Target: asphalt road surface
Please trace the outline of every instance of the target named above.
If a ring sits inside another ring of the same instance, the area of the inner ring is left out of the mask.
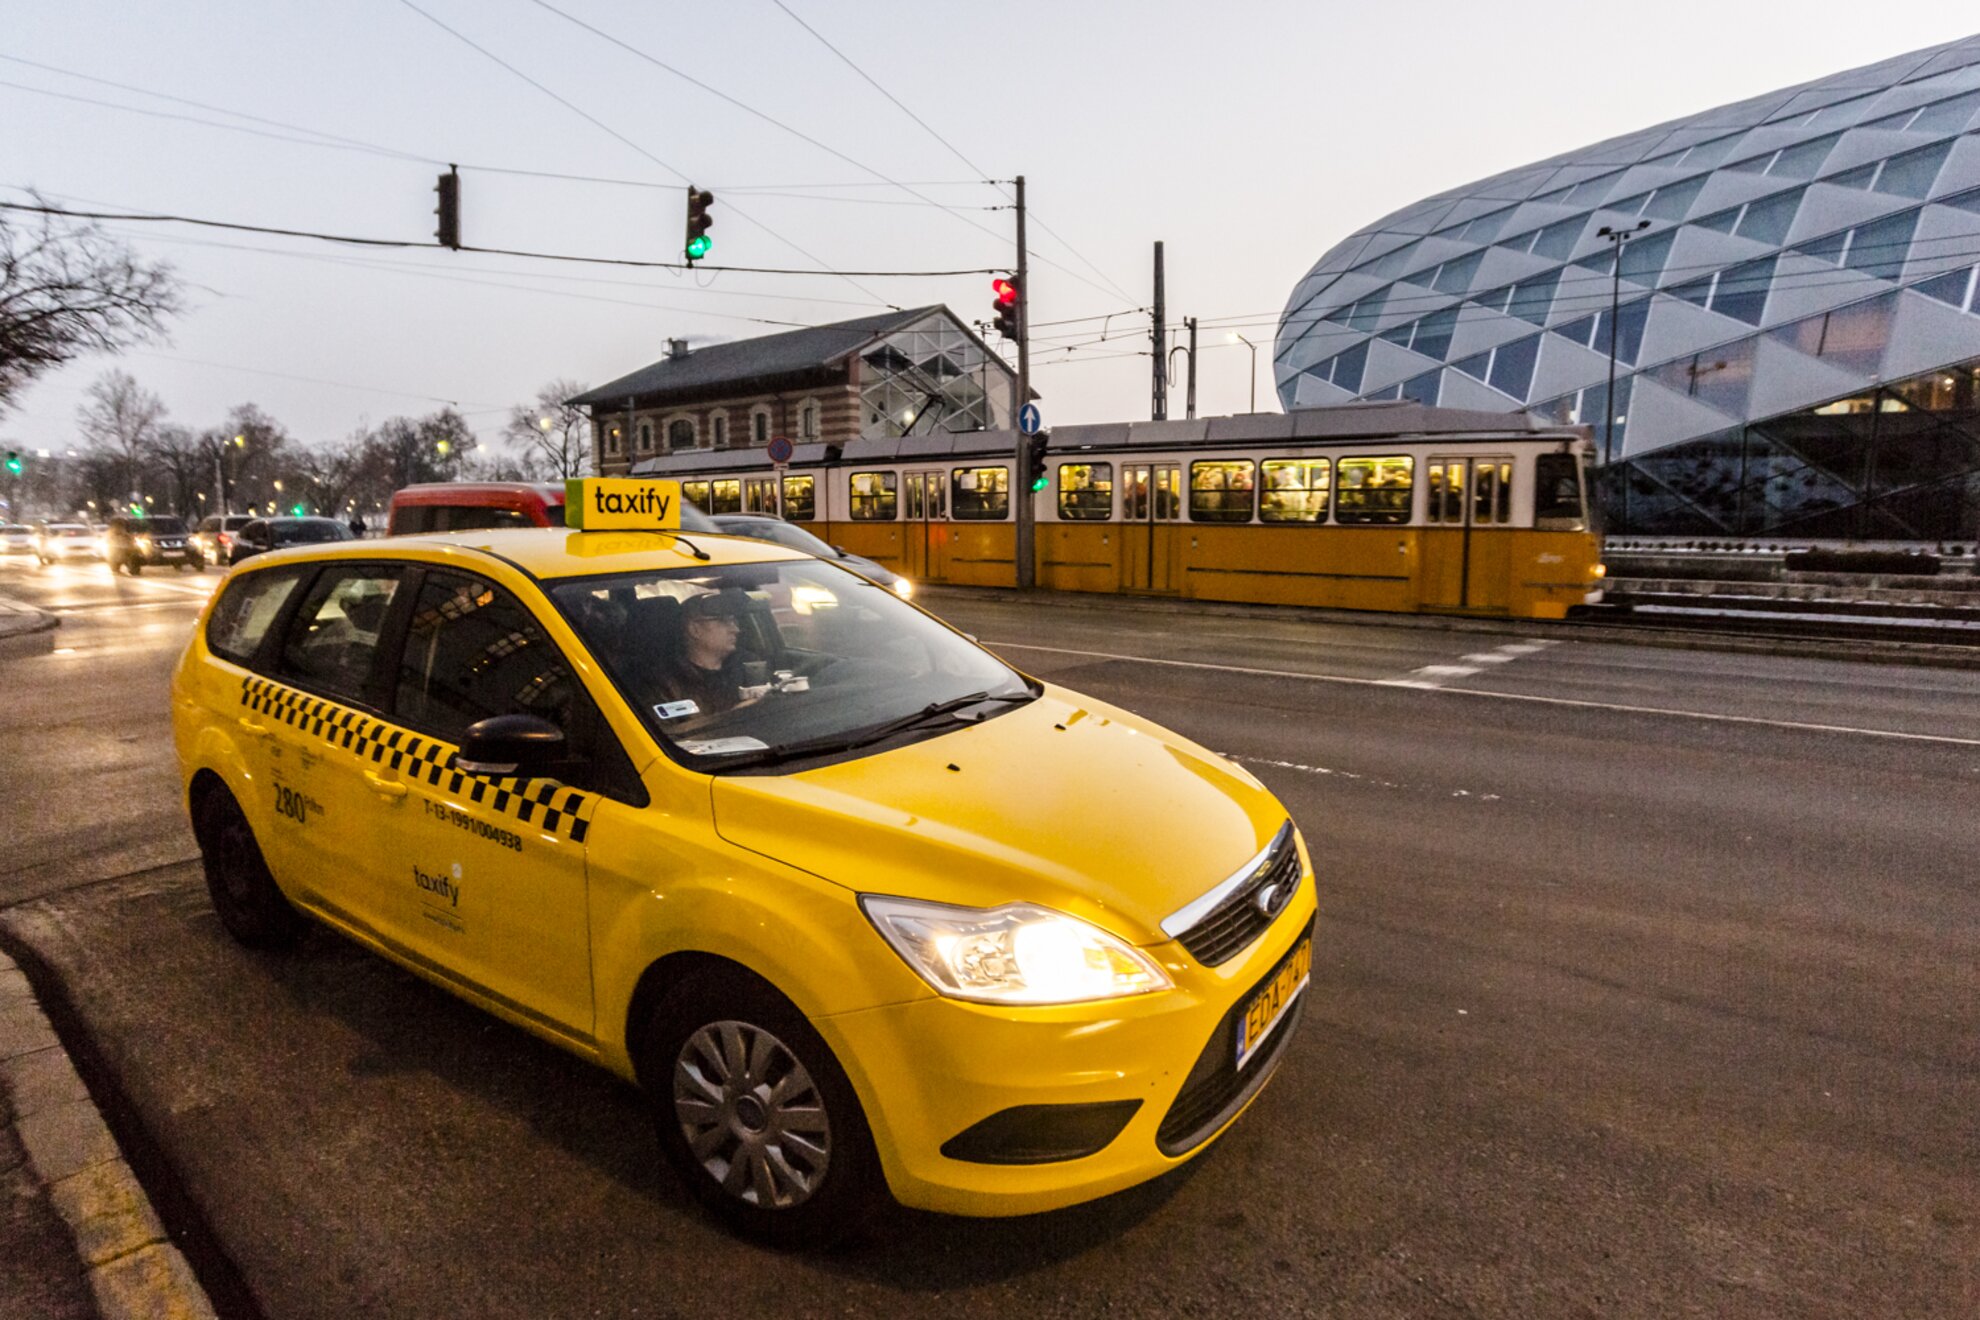
[[[214,574],[122,579],[93,568],[0,571],[0,592],[64,614],[55,652],[1,668],[0,787],[10,808],[0,923],[58,974],[74,1018],[261,1313],[271,1317],[387,1316],[1523,1314],[1976,1315],[1980,1297],[1980,674],[1583,641],[1554,632],[1297,619],[1269,611],[937,595],[933,607],[1031,673],[1139,711],[1241,761],[1282,797],[1311,843],[1322,889],[1310,1004],[1280,1075],[1222,1141],[1176,1176],[1083,1208],[1005,1222],[894,1214],[849,1252],[774,1254],[723,1236],[663,1171],[637,1094],[324,932],[284,957],[255,956],[230,944],[208,907],[176,792],[166,708],[168,670]]]

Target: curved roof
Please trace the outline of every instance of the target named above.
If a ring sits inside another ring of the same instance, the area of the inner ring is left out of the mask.
[[[1980,356],[1980,37],[1971,37],[1715,109],[1523,167],[1405,206],[1329,250],[1292,292],[1278,330],[1274,377],[1286,408],[1390,398],[1476,410],[1529,409],[1550,420],[1599,424],[1615,344],[1620,458],[1855,393],[1873,383]],[[1627,233],[1618,270],[1606,229]]]

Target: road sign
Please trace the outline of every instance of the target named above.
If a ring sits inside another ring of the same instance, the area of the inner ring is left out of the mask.
[[[778,436],[769,440],[767,447],[767,454],[774,467],[785,467],[791,460],[794,453],[794,444],[788,437]]]
[[[1028,402],[1021,409],[1019,415],[1019,428],[1022,434],[1029,436],[1038,434],[1042,429],[1042,414],[1037,404]]]

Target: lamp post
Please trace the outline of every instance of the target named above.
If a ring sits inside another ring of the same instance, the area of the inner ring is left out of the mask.
[[[1230,341],[1243,344],[1250,350],[1250,397],[1249,412],[1256,413],[1256,358],[1257,346],[1240,333],[1232,332],[1229,337]]]
[[[1597,233],[1612,245],[1612,301],[1609,340],[1609,364],[1607,394],[1605,400],[1605,430],[1603,456],[1603,467],[1609,467],[1614,459],[1614,428],[1616,411],[1615,390],[1619,296],[1620,260],[1624,246],[1629,239],[1649,227],[1650,221],[1645,218],[1629,229],[1618,229],[1604,225]]]

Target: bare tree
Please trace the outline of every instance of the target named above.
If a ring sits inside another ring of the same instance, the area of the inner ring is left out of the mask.
[[[585,392],[587,387],[567,379],[556,379],[540,389],[532,403],[513,408],[503,430],[503,440],[519,453],[517,468],[526,476],[560,480],[584,475],[590,455],[587,418],[583,412],[565,401]]]
[[[156,441],[165,409],[157,395],[141,387],[127,372],[112,370],[90,385],[77,415],[79,429],[95,448],[117,457],[122,466],[124,493],[135,493],[144,463]]]
[[[191,519],[197,519],[204,510],[198,497],[211,482],[210,453],[190,428],[169,424],[160,427],[152,453],[152,469],[164,488],[168,492],[173,511]]]
[[[93,225],[71,226],[50,215],[31,225],[13,223],[0,211],[0,412],[27,382],[86,353],[109,351],[160,336],[164,320],[182,309],[178,285],[169,265],[145,263]]]

